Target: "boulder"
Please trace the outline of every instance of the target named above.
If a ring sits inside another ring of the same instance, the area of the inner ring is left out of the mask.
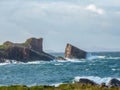
[[[79,83],[84,84],[97,85],[94,81],[84,78],[80,78],[82,79],[79,79]]]
[[[25,62],[38,60],[42,60],[47,61],[55,59],[55,57],[44,52],[43,49],[42,45],[43,39],[41,38],[37,39],[35,38],[31,38],[29,39],[24,43],[13,43],[9,41],[5,42],[2,46],[2,49],[0,49],[0,62],[4,62],[6,60],[13,60]]]
[[[114,78],[110,80],[108,84],[109,87],[120,87],[120,81],[117,79]]]
[[[65,51],[65,58],[76,59],[85,59],[87,54],[87,52],[76,47],[70,44],[67,44]]]

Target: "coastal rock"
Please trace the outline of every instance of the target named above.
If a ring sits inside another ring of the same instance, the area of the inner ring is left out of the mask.
[[[86,57],[87,52],[76,47],[70,44],[67,44],[65,51],[65,58],[75,59],[73,58],[78,59],[85,59]]]
[[[67,60],[63,57],[59,56],[55,58],[57,59],[55,60]]]
[[[109,87],[120,87],[120,81],[117,79],[114,78],[110,80],[108,84]]]
[[[27,39],[25,43],[27,47],[36,51],[41,52],[43,51],[43,45],[42,47],[43,43],[43,38],[35,39],[37,38],[29,38],[31,39]]]
[[[79,83],[84,84],[97,85],[94,81],[84,78],[80,78],[82,79],[79,79]]]
[[[0,62],[4,62],[6,60],[15,60],[25,62],[39,60],[43,60],[47,61],[55,59],[55,57],[44,52],[43,49],[42,44],[43,40],[42,38],[38,39],[34,38],[32,38],[28,39],[25,43],[13,43],[9,41],[5,42],[4,44],[0,46]]]

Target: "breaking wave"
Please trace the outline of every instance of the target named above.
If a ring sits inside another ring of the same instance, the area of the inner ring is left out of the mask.
[[[93,55],[90,53],[88,53],[86,59],[88,60],[101,59],[120,59],[120,57],[116,57],[103,55]]]
[[[93,55],[90,53],[88,53],[86,58],[87,60],[100,59],[105,59],[107,57],[105,56],[97,55]]]
[[[108,85],[109,81],[114,78],[110,77],[106,77],[102,78],[97,76],[85,76],[79,77],[81,76],[76,76],[73,81],[74,82],[79,82],[79,79],[84,78],[91,80],[98,84],[100,84],[104,82],[105,83]],[[120,78],[116,78],[116,79],[120,80]]]
[[[96,59],[102,60],[106,60],[113,59],[117,60],[118,59],[119,61],[120,57],[112,57],[98,56],[89,56],[91,57],[87,57],[87,59],[72,59],[60,60],[46,61],[38,61],[40,60],[36,61],[24,62],[19,62],[14,60],[5,62],[4,63],[0,63],[0,66],[6,65],[17,64],[43,64],[56,63],[55,65],[62,65],[57,63],[64,63],[68,62],[75,63],[85,62],[89,60],[98,60]]]

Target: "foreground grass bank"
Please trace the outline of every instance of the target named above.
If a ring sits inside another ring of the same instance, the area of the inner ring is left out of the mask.
[[[110,88],[97,86],[87,85],[76,83],[74,84],[63,84],[58,87],[50,86],[36,86],[28,87],[24,85],[20,85],[8,86],[2,86],[1,85],[0,90],[120,90],[120,88],[114,87]]]

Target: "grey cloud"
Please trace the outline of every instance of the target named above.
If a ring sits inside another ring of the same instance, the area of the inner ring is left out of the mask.
[[[110,4],[107,3],[106,5],[100,1],[98,1],[102,3],[98,4],[97,4],[95,0],[90,0],[88,3],[86,0],[79,2],[79,0],[77,2],[69,1],[66,0],[61,2],[61,1],[45,1],[43,2],[38,0],[32,1],[34,0],[15,0],[7,1],[8,0],[0,2],[0,13],[1,11],[0,15],[0,33],[1,39],[0,41],[3,42],[3,40],[22,41],[29,37],[35,36],[36,37],[43,37],[45,40],[44,44],[46,50],[47,49],[53,49],[59,51],[64,51],[65,43],[69,42],[80,47],[88,50],[88,48],[95,47],[99,47],[103,48],[104,47],[108,47],[114,49],[114,48],[118,48],[120,44],[116,39],[118,40],[120,32],[119,29],[119,23],[120,19],[119,15],[114,14],[115,10],[108,9],[113,6],[110,2]],[[101,15],[89,12],[89,11],[85,9],[87,5],[91,5],[92,3],[98,11],[101,10],[105,11],[105,14]],[[108,2],[108,0],[107,1],[104,2]],[[108,40],[110,39],[111,41]]]

